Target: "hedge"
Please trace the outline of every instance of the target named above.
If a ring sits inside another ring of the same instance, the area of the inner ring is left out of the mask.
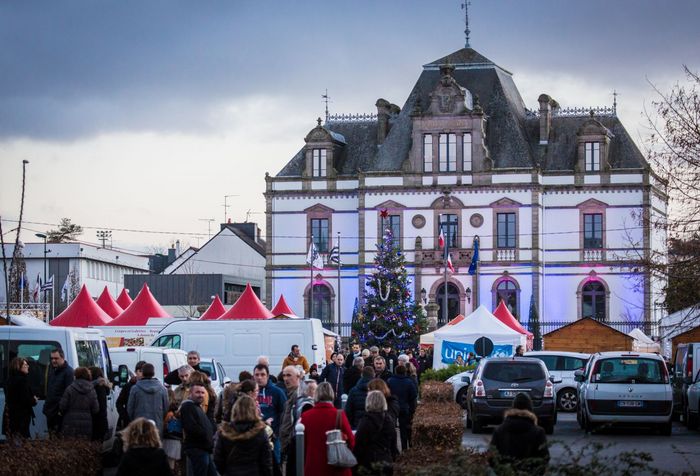
[[[468,370],[472,370],[476,368],[476,363],[469,366],[461,366],[454,364],[452,364],[444,368],[438,369],[426,369],[420,376],[422,382],[429,381],[438,381],[443,382],[454,375]]]
[[[421,402],[454,402],[453,390],[453,386],[447,383],[434,381],[428,381],[426,382],[422,382],[420,388]]]
[[[28,476],[43,476],[47,475],[64,476],[94,476],[102,471],[100,446],[88,441],[65,438],[5,441],[0,444],[0,476],[13,476],[17,475]]]
[[[464,431],[464,425],[462,421],[462,410],[456,403],[440,402],[422,402],[418,407],[414,416],[412,428],[412,443],[414,447],[423,447],[435,450],[450,449],[456,449],[460,447]]]

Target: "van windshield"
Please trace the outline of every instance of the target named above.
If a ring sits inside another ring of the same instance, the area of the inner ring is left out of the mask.
[[[603,359],[597,362],[594,369],[592,381],[599,383],[625,383],[648,384],[660,384],[667,383],[666,373],[664,370],[662,361],[656,359],[652,359],[635,357],[618,357],[614,358]]]
[[[75,345],[78,358],[78,365],[82,367],[98,367],[104,370],[106,367],[101,347],[101,342],[98,340],[77,340]]]

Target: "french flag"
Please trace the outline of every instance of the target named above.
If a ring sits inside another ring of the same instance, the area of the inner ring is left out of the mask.
[[[454,274],[455,274],[455,270],[453,266],[453,264],[451,260],[451,257],[448,253],[447,260],[447,266],[451,273]]]
[[[438,241],[439,249],[443,249],[445,245],[445,239],[443,231],[442,226],[440,226],[440,233],[438,239]]]

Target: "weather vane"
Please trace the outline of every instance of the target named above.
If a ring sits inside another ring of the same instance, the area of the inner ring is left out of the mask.
[[[330,96],[328,95],[328,91],[329,90],[325,89],[325,93],[321,96],[325,103],[325,121],[328,122],[329,120],[329,109],[328,104],[329,106]]]
[[[464,29],[465,37],[465,47],[468,48],[470,47],[469,38],[470,34],[469,23],[469,16],[468,9],[471,4],[470,0],[464,0],[462,4],[461,3],[461,7],[465,12],[465,31]]]

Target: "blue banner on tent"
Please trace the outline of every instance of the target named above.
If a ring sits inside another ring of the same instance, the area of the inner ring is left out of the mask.
[[[474,344],[461,343],[457,342],[443,341],[441,352],[441,361],[445,364],[453,364],[458,355],[462,355],[463,359],[466,361],[469,353],[472,352],[476,355],[480,355],[475,349]],[[508,357],[513,355],[514,350],[512,345],[492,345],[492,351],[487,355],[481,357]]]

